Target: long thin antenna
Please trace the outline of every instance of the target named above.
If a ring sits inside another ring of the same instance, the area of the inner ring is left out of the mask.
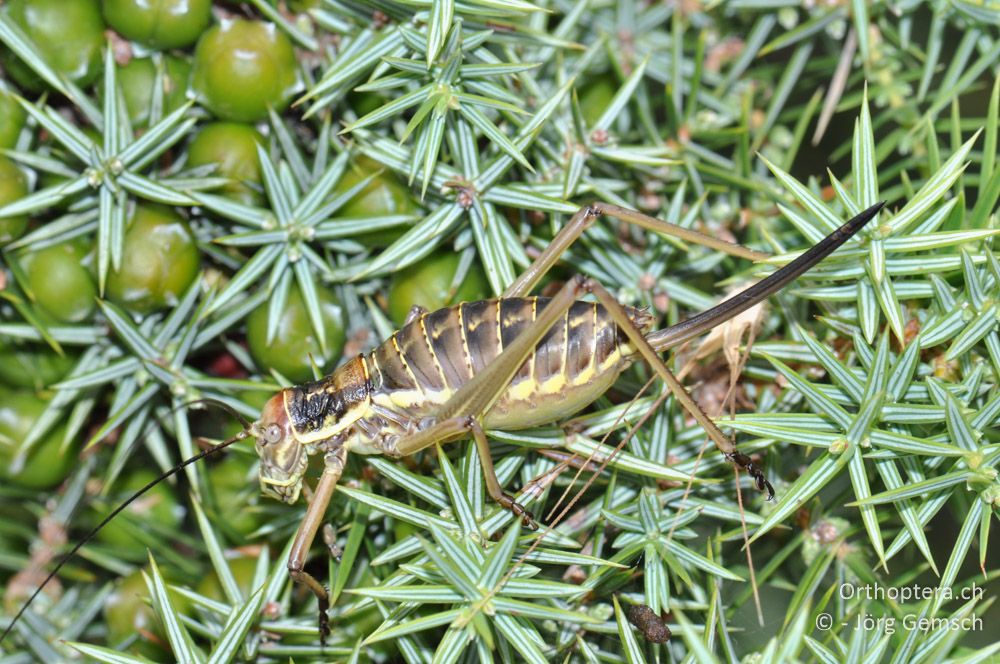
[[[11,632],[15,625],[44,588],[58,573],[67,562],[105,526],[132,503],[155,486],[190,465],[235,443],[248,437],[250,432],[248,427],[227,440],[206,449],[192,457],[181,462],[144,486],[117,507],[95,527],[74,545],[72,549],[66,554],[62,558],[54,568],[36,589],[7,626],[0,638],[1,644]]]
[[[244,430],[249,430],[251,425],[249,421],[240,413],[230,405],[218,399],[203,397],[186,402],[173,410],[184,408],[197,404],[205,404],[212,405],[224,411],[232,416],[240,423]]]

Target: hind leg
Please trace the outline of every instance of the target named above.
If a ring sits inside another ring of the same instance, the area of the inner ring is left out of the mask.
[[[695,418],[715,445],[727,458],[743,468],[752,476],[758,488],[762,491],[767,491],[769,500],[774,497],[773,489],[758,466],[754,465],[747,456],[737,451],[732,441],[723,434],[672,373],[643,334],[630,319],[625,309],[601,284],[591,278],[584,281],[584,289],[593,294],[598,301],[611,314],[619,328],[625,333],[630,342],[665,383],[683,408]]]
[[[595,202],[581,208],[557,234],[539,256],[504,292],[503,297],[520,297],[528,295],[546,273],[557,263],[563,252],[577,240],[596,220],[599,216],[606,215],[651,231],[675,237],[681,240],[708,247],[732,255],[755,261],[766,260],[769,255],[695,231],[616,205],[600,202]]]

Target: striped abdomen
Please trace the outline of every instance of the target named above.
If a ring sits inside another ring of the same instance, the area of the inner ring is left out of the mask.
[[[373,401],[411,419],[432,416],[437,406],[444,402],[462,385],[492,362],[549,302],[548,298],[531,297],[489,300],[463,304],[425,314],[409,323],[366,357],[371,380]],[[575,302],[566,314],[550,330],[512,380],[485,420],[488,427],[514,429],[564,419],[593,401],[607,389],[630,361],[625,337],[602,306],[589,302]],[[650,321],[645,313],[629,308],[629,316],[644,329]]]

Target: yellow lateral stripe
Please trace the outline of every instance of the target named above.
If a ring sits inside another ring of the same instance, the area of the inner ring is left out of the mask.
[[[302,435],[295,435],[297,441],[302,444],[307,445],[327,439],[340,433],[354,425],[355,422],[362,417],[369,407],[368,401],[357,403],[351,406],[334,425],[322,427],[310,433]]]

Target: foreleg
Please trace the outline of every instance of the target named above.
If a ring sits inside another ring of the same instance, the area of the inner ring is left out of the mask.
[[[304,569],[309,550],[324,519],[326,511],[344,467],[346,459],[346,450],[342,447],[325,455],[325,469],[314,492],[305,516],[300,525],[292,546],[287,566],[290,575],[293,580],[308,587],[317,598],[319,606],[318,625],[321,643],[325,643],[326,636],[330,633],[327,612],[329,608],[329,596],[326,588]]]

